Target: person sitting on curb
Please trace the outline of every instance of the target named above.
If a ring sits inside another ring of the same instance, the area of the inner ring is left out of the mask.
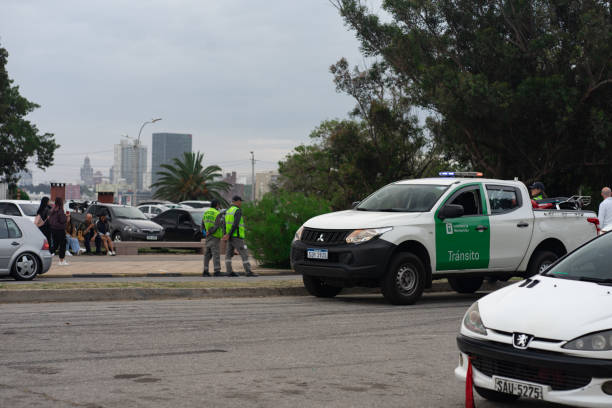
[[[71,256],[71,253],[75,255],[80,255],[84,249],[80,248],[79,241],[77,237],[77,232],[72,223],[71,222],[71,217],[69,211],[66,214],[66,227],[65,231],[66,233],[67,247],[68,251],[65,253],[69,256]]]
[[[100,235],[97,233],[95,225],[92,214],[88,213],[82,225],[82,234],[84,242],[85,248],[85,253],[91,256],[91,241],[94,240],[96,248],[96,255],[101,255],[101,245],[102,243]]]
[[[96,224],[96,228],[97,232],[100,236],[108,255],[114,256],[115,254],[112,241],[110,235],[110,225],[107,219],[105,214],[102,214]]]

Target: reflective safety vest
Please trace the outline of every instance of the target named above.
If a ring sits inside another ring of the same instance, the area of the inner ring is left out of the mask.
[[[215,208],[210,207],[203,215],[203,221],[206,231],[210,230],[214,227],[216,219],[220,212]],[[222,228],[218,228],[211,236],[221,239],[223,234]]]
[[[533,200],[542,200],[544,199],[543,194],[539,193],[541,194],[539,194],[536,196],[532,197]]]
[[[235,214],[239,207],[235,206],[231,206],[226,212],[225,216],[226,234],[229,234],[234,224]],[[244,218],[241,216],[238,228],[234,232],[233,237],[241,238],[245,238]]]

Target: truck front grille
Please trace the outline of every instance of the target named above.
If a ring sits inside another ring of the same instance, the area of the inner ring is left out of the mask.
[[[348,235],[353,231],[351,230],[320,230],[305,228],[302,233],[301,240],[306,243],[317,245],[333,245],[346,244],[346,239]]]

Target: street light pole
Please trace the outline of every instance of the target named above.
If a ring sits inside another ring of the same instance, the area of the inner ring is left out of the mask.
[[[163,118],[156,118],[149,121],[145,121],[141,126],[136,140],[134,140],[134,147],[133,145],[134,153],[133,170],[134,202],[131,204],[133,205],[137,204],[135,202],[136,193],[138,189],[138,173],[140,154],[139,150],[141,133],[143,129],[147,124],[151,124],[159,121]]]
[[[252,175],[252,190],[251,194],[252,202],[255,202],[255,188],[256,184],[255,175],[255,162],[254,153],[253,151],[249,152],[251,153]]]

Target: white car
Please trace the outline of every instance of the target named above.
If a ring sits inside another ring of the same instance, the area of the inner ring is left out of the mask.
[[[541,274],[496,291],[482,298],[472,305],[464,316],[457,341],[460,352],[459,366],[454,370],[457,377],[465,382],[470,362],[473,370],[473,383],[477,392],[485,398],[494,401],[510,401],[526,397],[578,407],[612,407],[612,264],[609,257],[612,252],[612,234],[604,234],[564,257]]]
[[[39,201],[17,200],[0,200],[0,214],[23,217],[27,217],[33,222],[36,216],[37,211],[39,207],[40,203]]]
[[[211,201],[202,201],[192,200],[190,201],[183,201],[179,203],[179,204],[193,208],[201,209],[202,208],[210,208],[211,204]]]
[[[162,204],[148,204],[146,205],[141,205],[137,207],[148,219],[151,219],[155,217],[165,211],[171,208],[167,206]]]
[[[528,277],[541,272],[559,258],[598,235],[595,212],[576,209],[546,209],[534,208],[526,186],[519,181],[475,178],[465,177],[471,173],[461,173],[456,176],[398,181],[381,188],[350,210],[324,214],[308,220],[296,233],[291,250],[291,261],[294,270],[303,275],[304,286],[310,294],[320,297],[334,297],[346,286],[379,287],[387,300],[394,304],[411,304],[417,301],[426,287],[430,287],[432,280],[446,278],[453,289],[460,293],[472,293],[479,290],[484,278],[508,280],[512,276]]]

